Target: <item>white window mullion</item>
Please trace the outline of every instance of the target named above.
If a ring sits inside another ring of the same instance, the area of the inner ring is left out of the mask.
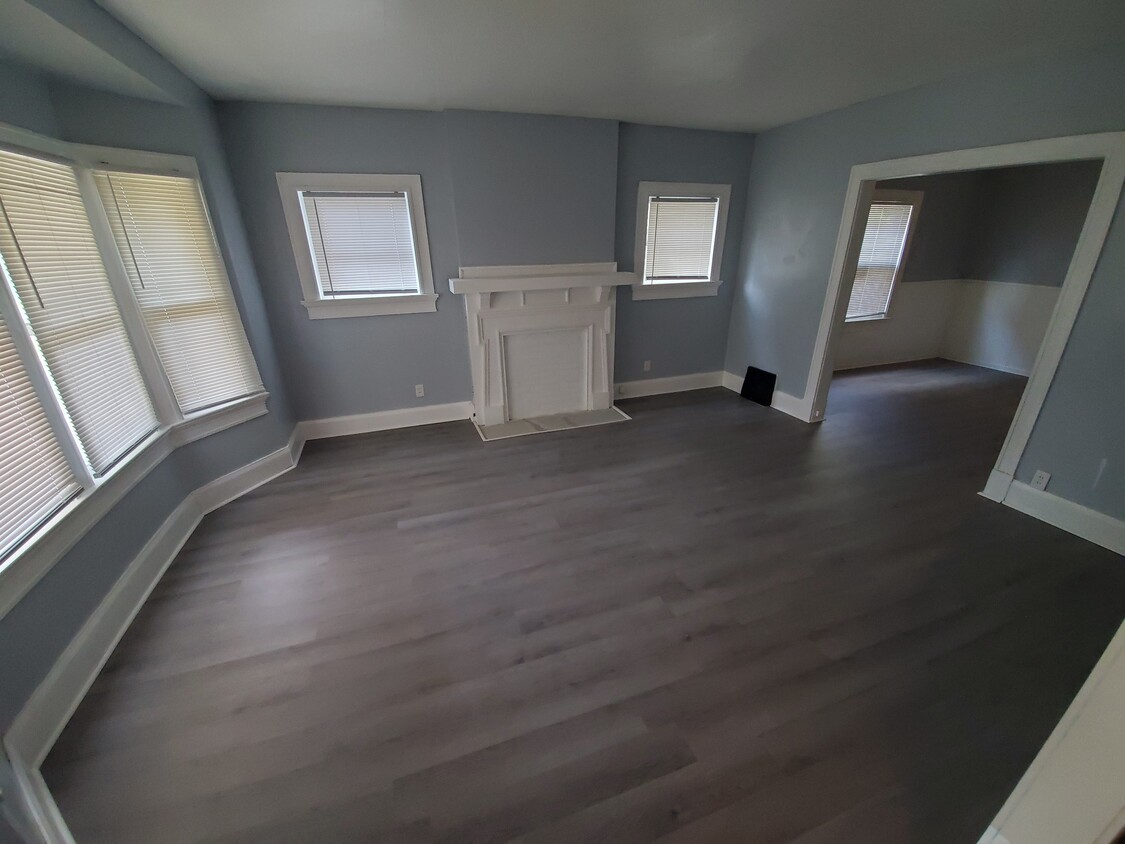
[[[97,245],[103,257],[108,277],[140,370],[161,424],[167,426],[178,425],[184,418],[165,370],[161,363],[157,349],[145,324],[144,316],[124,264],[126,257],[120,253],[108,217],[110,210],[105,208],[91,170],[83,165],[76,168],[78,184]]]
[[[91,489],[95,484],[94,472],[85,455],[76,432],[70,420],[60,395],[37,348],[28,319],[15,293],[13,282],[0,260],[0,274],[2,278],[0,285],[0,316],[4,319],[14,345],[43,408],[44,413],[69,467],[83,489]]]

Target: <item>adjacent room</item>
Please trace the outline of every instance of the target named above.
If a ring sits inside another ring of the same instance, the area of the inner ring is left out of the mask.
[[[964,0],[891,9],[872,2],[531,3],[63,0],[0,0],[0,844],[236,844],[415,842],[751,842],[755,844],[1111,844],[1125,835],[1125,437],[1125,210],[1125,6],[1101,0],[1034,0],[1015,27],[1005,4]]]

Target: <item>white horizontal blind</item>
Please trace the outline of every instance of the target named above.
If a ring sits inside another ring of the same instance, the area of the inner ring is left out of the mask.
[[[0,150],[0,253],[34,333],[34,337],[94,473],[104,472],[159,425],[125,328],[82,202],[73,168],[65,164]]]
[[[848,319],[882,316],[886,314],[894,281],[902,256],[913,210],[911,204],[875,202],[871,205],[854,282],[846,315]]]
[[[408,199],[406,193],[338,192],[304,191],[301,195],[310,246],[322,295],[326,297],[417,294],[421,292],[417,262],[415,241]]]
[[[24,537],[49,518],[80,490],[79,483],[72,473],[51,429],[42,407],[19,357],[6,324],[0,319],[0,559],[4,558]]]
[[[262,391],[261,381],[233,297],[224,266],[197,181],[187,177],[98,170],[94,175],[120,252],[149,331],[182,411],[189,413]]]
[[[645,284],[678,283],[710,280],[719,206],[718,197],[650,197],[648,211],[644,279]]]

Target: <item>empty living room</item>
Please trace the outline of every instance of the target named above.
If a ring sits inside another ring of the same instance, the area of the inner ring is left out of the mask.
[[[735,842],[749,844],[1123,844],[1125,833],[1125,5],[1118,0],[879,2],[872,0],[523,0],[0,0],[0,844],[374,844],[384,842]]]

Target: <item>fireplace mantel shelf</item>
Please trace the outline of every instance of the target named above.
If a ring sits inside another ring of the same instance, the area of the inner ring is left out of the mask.
[[[449,279],[450,289],[455,294],[487,293],[515,291],[549,290],[588,287],[632,285],[639,281],[636,273],[616,271],[616,264],[612,262],[604,264],[586,264],[518,266],[474,267],[461,267],[461,276]]]

